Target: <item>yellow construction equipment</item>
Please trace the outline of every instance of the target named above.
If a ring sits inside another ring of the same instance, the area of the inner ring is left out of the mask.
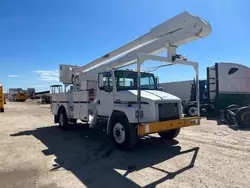
[[[27,100],[29,96],[27,92],[21,88],[11,88],[10,90],[9,88],[9,92],[8,97],[9,101],[18,102],[23,102]]]
[[[25,102],[28,98],[28,94],[22,91],[20,91],[15,95],[14,100],[14,101],[19,102]]]
[[[3,87],[0,83],[0,112],[4,112],[4,98]]]
[[[6,104],[6,94],[4,92],[4,104]]]

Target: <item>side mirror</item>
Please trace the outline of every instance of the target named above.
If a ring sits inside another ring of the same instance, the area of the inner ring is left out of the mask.
[[[157,75],[155,78],[155,82],[158,90],[160,91],[164,91],[163,90],[159,85],[159,77]]]
[[[159,77],[157,75],[155,78],[155,82],[158,86],[159,84]]]

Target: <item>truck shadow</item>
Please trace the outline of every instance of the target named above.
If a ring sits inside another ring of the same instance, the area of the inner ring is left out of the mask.
[[[145,187],[154,187],[167,180],[172,179],[179,174],[194,167],[195,162],[199,149],[198,147],[193,148],[185,151],[181,151],[181,147],[177,145],[178,141],[177,140],[165,141],[157,137],[149,136],[139,140],[137,147],[133,150],[128,152],[117,150],[107,135],[103,132],[78,126],[72,130],[67,132],[63,132],[56,126],[49,126],[33,130],[20,132],[10,136],[16,136],[31,135],[42,142],[48,149],[42,151],[46,156],[51,155],[56,155],[55,164],[51,165],[50,173],[60,170],[66,170],[70,171],[85,185],[89,187],[142,187],[137,184],[128,178],[129,174],[142,169],[147,168],[160,171],[166,174],[165,176],[149,184],[145,185]],[[193,153],[192,157],[189,164],[182,168],[172,172],[155,167],[158,164],[177,156],[186,154],[188,153]]]

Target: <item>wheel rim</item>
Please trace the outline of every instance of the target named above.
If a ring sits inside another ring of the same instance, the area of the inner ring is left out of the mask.
[[[244,112],[241,116],[241,121],[245,123],[246,124],[250,125],[250,112]]]
[[[65,125],[64,124],[64,117],[63,113],[60,113],[59,120],[60,127],[61,126]]]
[[[194,116],[198,115],[197,114],[197,108],[195,107],[190,107],[188,113],[189,111],[189,115]]]
[[[113,130],[113,134],[114,138],[117,143],[122,144],[125,140],[125,130],[122,124],[118,123],[117,122],[114,126]]]

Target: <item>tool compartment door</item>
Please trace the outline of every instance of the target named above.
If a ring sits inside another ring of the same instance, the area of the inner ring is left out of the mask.
[[[83,121],[88,121],[89,119],[88,109],[89,97],[88,91],[80,91],[76,92],[73,92],[73,100],[74,106],[73,104],[74,110],[74,116],[72,116],[76,119],[85,120]]]
[[[67,98],[66,93],[54,93],[54,95],[53,93],[51,97],[52,97],[51,103],[52,101],[52,114],[57,115],[58,111],[58,107],[59,109],[60,105],[65,104],[67,104]]]

